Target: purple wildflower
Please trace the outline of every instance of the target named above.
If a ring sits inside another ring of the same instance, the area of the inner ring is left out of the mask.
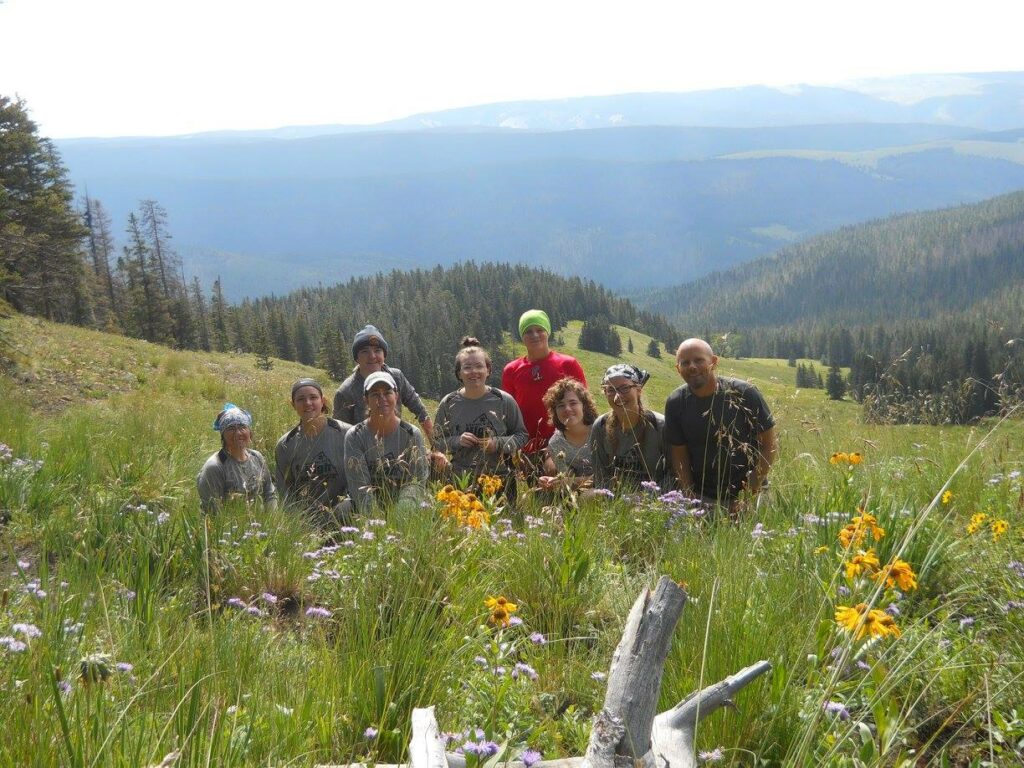
[[[531,768],[542,759],[541,753],[535,750],[528,749],[521,755],[520,759],[526,768]]]
[[[332,612],[325,608],[316,606],[308,607],[305,613],[306,617],[324,618],[328,618],[332,616]]]
[[[545,636],[539,632],[533,632],[529,637],[530,642],[537,645],[543,645],[547,643]]]
[[[517,662],[514,667],[512,674],[512,678],[517,679],[521,673],[525,675],[532,680],[537,680],[539,676],[537,672],[528,664]]]
[[[70,682],[65,680],[61,680],[57,682],[57,686],[61,693],[66,694],[70,693],[72,689],[72,686]]]
[[[33,624],[25,623],[15,623],[12,628],[13,632],[17,634],[22,634],[27,639],[39,638],[43,633],[38,627]]]
[[[698,757],[704,762],[718,762],[724,759],[724,752],[720,747],[716,747],[714,750],[708,751],[703,751],[699,752]]]
[[[972,617],[964,617],[960,619],[959,625],[961,629],[973,626],[976,620]]]
[[[488,662],[486,658],[478,655],[474,658],[473,662],[478,665],[482,667],[488,667]]]
[[[10,636],[3,637],[0,637],[0,647],[7,647],[8,652],[15,653],[24,652],[27,648],[27,644]]]
[[[120,672],[124,673],[128,673],[132,672],[134,668],[133,664],[126,662],[119,662],[115,664],[115,668]]]
[[[270,604],[276,604],[278,601],[278,597],[272,593],[266,592],[261,595],[261,596],[264,601]]]
[[[841,702],[828,701],[823,704],[823,708],[826,713],[837,715],[842,720],[850,720],[850,714],[848,710]]]
[[[246,604],[241,598],[235,597],[227,599],[226,603],[228,606],[240,609],[246,608]]]
[[[366,728],[363,735],[367,740],[373,740],[377,738],[379,731],[371,726]]]
[[[375,533],[372,531],[364,531],[361,535],[360,539],[367,540],[375,540]]]

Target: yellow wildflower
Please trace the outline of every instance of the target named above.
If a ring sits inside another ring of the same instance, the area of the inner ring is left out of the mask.
[[[878,525],[876,516],[862,512],[853,518],[851,522],[839,532],[839,538],[844,547],[859,546],[869,533],[874,541],[880,541],[885,535],[885,530]]]
[[[848,459],[850,465],[860,465],[863,461],[863,456],[859,452],[849,453]]]
[[[943,505],[947,505],[951,502],[954,497],[954,495],[950,490],[946,490],[943,494],[941,498],[941,502]]]
[[[503,483],[502,479],[497,476],[482,474],[479,479],[480,486],[485,496],[493,496],[501,490]]]
[[[836,452],[831,455],[830,460],[830,464],[835,465],[844,463],[848,463],[849,459],[849,455],[844,452]]]
[[[853,633],[856,639],[860,639],[868,635],[872,637],[885,637],[891,635],[898,638],[901,633],[892,616],[878,609],[868,610],[866,603],[861,603],[853,607],[838,606],[835,612],[836,623],[842,628]]]
[[[997,541],[1002,535],[1006,533],[1009,527],[1008,521],[1004,519],[997,520],[992,520],[991,527],[993,541]]]
[[[511,621],[511,614],[517,611],[518,607],[516,604],[509,601],[503,596],[485,598],[485,605],[491,612],[489,619],[490,623],[504,627],[509,626]]]
[[[814,550],[814,554],[817,555],[823,554],[829,551],[830,547],[824,545],[820,546]]]
[[[896,559],[872,577],[878,582],[885,581],[888,587],[898,586],[899,590],[906,591],[916,590],[918,587],[916,575],[909,563],[900,559]]]
[[[988,519],[988,515],[985,513],[977,513],[972,516],[971,521],[966,530],[969,535],[972,535],[980,530],[984,525]]]
[[[873,548],[866,551],[862,551],[852,558],[846,565],[846,578],[851,580],[862,574],[870,575],[876,571],[880,567],[880,562],[877,557]]]

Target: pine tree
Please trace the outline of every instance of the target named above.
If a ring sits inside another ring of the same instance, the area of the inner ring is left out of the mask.
[[[615,329],[609,326],[606,344],[607,344],[608,354],[617,357],[621,356],[622,352],[622,344],[620,335]]]
[[[846,383],[843,378],[841,371],[838,364],[834,364],[829,367],[828,374],[825,381],[825,389],[828,397],[832,400],[838,401],[843,399],[846,389]]]
[[[206,351],[211,351],[211,337],[206,304],[200,284],[198,276],[194,276],[192,284],[192,302],[196,317],[196,341],[199,349]]]
[[[24,102],[0,96],[0,298],[18,310],[65,322],[90,322],[91,306],[84,281],[83,244],[86,231],[73,207],[72,188],[66,177],[66,171],[52,142],[38,135],[36,125],[29,117]]]
[[[271,357],[273,350],[266,325],[263,321],[258,321],[254,324],[253,337],[253,350],[256,356],[255,366],[261,370],[268,371],[273,368],[274,363]]]
[[[629,354],[634,354],[634,347],[632,337],[628,335],[627,340],[627,349]]]
[[[335,328],[328,328],[322,335],[319,353],[317,360],[317,365],[326,372],[329,378],[335,381],[343,381],[348,375],[349,360],[344,349],[345,344],[340,332]]]
[[[659,344],[656,340],[652,338],[649,343],[647,349],[647,354],[652,357],[659,359],[662,357],[661,348]]]
[[[228,351],[231,347],[227,326],[227,306],[222,291],[221,280],[218,276],[213,285],[211,303],[212,346],[218,353]]]

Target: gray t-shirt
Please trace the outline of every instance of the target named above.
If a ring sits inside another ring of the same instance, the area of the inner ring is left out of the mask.
[[[511,469],[511,459],[526,443],[529,438],[519,406],[507,392],[489,386],[481,398],[472,399],[457,391],[448,394],[440,402],[434,424],[433,446],[437,449],[442,449],[451,456],[452,469],[457,473],[508,473]],[[498,451],[486,454],[481,447],[466,447],[459,445],[459,438],[465,432],[469,432],[481,438],[488,437],[497,439]]]
[[[576,447],[565,436],[561,430],[556,429],[549,441],[547,447],[549,454],[554,462],[558,473],[580,477],[588,477],[593,475],[592,454],[589,436],[582,446]]]
[[[609,414],[601,414],[592,426],[590,441],[594,474],[594,487],[615,490],[620,486],[635,487],[646,481],[654,481],[665,491],[670,481],[667,465],[664,437],[664,415],[653,411],[645,411],[642,424],[624,433],[620,432],[615,447],[609,440],[606,425]]]
[[[214,512],[222,502],[238,497],[250,502],[260,499],[270,508],[276,507],[275,488],[265,459],[257,450],[247,449],[248,459],[240,462],[223,449],[208,458],[198,475],[196,481],[202,509],[207,512]]]
[[[304,434],[300,426],[295,427],[279,439],[275,451],[275,480],[278,492],[284,502],[297,504],[311,510],[318,511],[323,508],[332,508],[345,496],[346,488],[344,441],[350,425],[344,422],[329,418],[323,430],[313,439]]]
[[[391,501],[396,503],[417,502],[425,499],[425,489],[429,468],[422,434],[418,428],[403,420],[390,434],[379,437],[374,434],[368,422],[364,421],[350,429],[345,439],[345,452],[347,487],[356,511],[365,513],[377,502]]]
[[[335,392],[332,416],[350,424],[357,424],[365,420],[368,415],[363,387],[365,379],[356,368],[350,376],[345,379]],[[407,406],[421,424],[429,415],[418,394],[402,371],[385,365],[382,370],[391,374],[396,383],[398,395],[397,415],[401,418],[403,405]]]

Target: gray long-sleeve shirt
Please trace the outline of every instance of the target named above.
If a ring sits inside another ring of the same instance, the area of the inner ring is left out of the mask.
[[[457,473],[471,472],[475,474],[508,471],[512,456],[524,446],[529,438],[521,411],[512,396],[497,388],[489,387],[481,398],[472,399],[457,391],[448,394],[441,401],[435,418],[433,443],[436,449],[442,449],[451,456],[452,469]],[[469,432],[480,438],[488,437],[496,439],[498,448],[495,453],[487,453],[480,447],[467,447],[459,445],[459,438],[465,432]]]
[[[247,449],[248,459],[240,462],[223,449],[208,458],[197,477],[197,487],[202,509],[207,512],[215,511],[221,503],[235,497],[243,498],[247,501],[263,500],[267,507],[273,509],[276,505],[275,489],[266,460],[259,452],[253,449]]]
[[[299,504],[310,510],[318,510],[324,507],[333,508],[345,495],[346,489],[344,439],[351,425],[334,419],[327,419],[326,425],[316,437],[309,438],[298,425],[281,437],[275,448],[275,480],[278,492],[283,501]]]
[[[392,501],[396,503],[419,502],[425,498],[425,489],[429,468],[422,433],[414,426],[403,420],[390,434],[378,437],[369,426],[369,422],[365,421],[351,428],[345,438],[345,452],[347,487],[356,511],[364,513],[376,502]]]
[[[365,420],[368,416],[363,387],[365,379],[357,368],[345,379],[335,392],[333,403],[333,417],[351,424],[357,424]],[[407,406],[420,423],[428,419],[429,415],[418,394],[402,371],[385,365],[382,370],[391,374],[396,383],[398,395],[397,415],[401,418],[401,410],[403,405]]]
[[[652,411],[645,411],[642,431],[639,427],[619,434],[617,444],[614,449],[608,437],[606,424],[609,414],[601,414],[592,426],[590,441],[594,474],[594,487],[615,490],[621,485],[636,486],[645,481],[655,481],[663,490],[667,490],[670,480],[664,434],[665,419],[662,414]]]

